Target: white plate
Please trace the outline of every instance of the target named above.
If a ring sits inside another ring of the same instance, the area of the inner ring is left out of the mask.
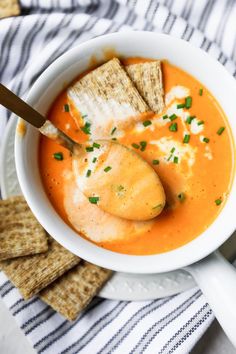
[[[158,274],[146,274],[146,275],[123,273],[115,273],[114,275],[101,291],[99,295],[105,298],[119,300],[130,300],[134,301],[149,300],[173,295],[196,286],[196,284],[191,276],[182,269],[171,272]],[[2,197],[6,198],[12,195],[22,194],[18,182],[15,168],[14,153],[14,138],[17,118],[12,117],[7,127],[1,148],[0,175],[0,182]],[[236,233],[230,239],[223,247],[223,251],[228,258],[232,258],[236,249]]]

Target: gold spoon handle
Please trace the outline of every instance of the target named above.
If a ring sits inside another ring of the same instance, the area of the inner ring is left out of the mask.
[[[0,104],[1,104],[11,111],[37,128],[40,128],[45,123],[46,119],[40,113],[35,110],[20,98],[7,88],[5,86],[0,83]]]
[[[59,144],[64,146],[72,152],[75,144],[77,144],[73,140],[59,129],[54,126],[54,125],[38,112],[10,90],[0,83],[0,104],[1,104],[15,114],[35,127],[39,129],[41,133],[51,139],[56,140]]]

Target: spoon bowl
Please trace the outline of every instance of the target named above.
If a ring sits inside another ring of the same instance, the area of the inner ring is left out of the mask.
[[[79,144],[74,141],[67,135],[55,126],[32,107],[0,83],[0,103],[7,108],[35,127],[44,135],[70,150],[72,154],[74,175],[81,190],[91,203],[96,204],[102,209],[113,215],[132,220],[142,221],[151,219],[159,215],[165,205],[165,195],[163,187],[157,174],[144,160],[133,151],[116,142],[109,140],[98,142],[90,142],[83,144]],[[100,151],[99,157],[96,157],[96,165],[92,162],[91,158],[93,150],[95,149]],[[86,167],[90,161],[91,168]]]

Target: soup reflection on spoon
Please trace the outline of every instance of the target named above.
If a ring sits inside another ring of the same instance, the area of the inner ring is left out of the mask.
[[[73,160],[73,169],[78,184],[82,191],[91,203],[95,204],[103,210],[122,218],[139,221],[152,219],[161,213],[165,205],[165,195],[163,187],[157,174],[154,170],[148,163],[132,150],[114,141],[104,140],[86,143],[87,144],[79,144],[74,141],[67,135],[56,127],[38,112],[1,84],[0,85],[0,103],[8,109],[37,128],[41,133],[49,138],[54,140],[71,151]],[[87,168],[87,162],[93,164],[93,168]],[[94,155],[94,150],[98,151],[97,156]],[[97,158],[97,163],[93,162],[95,157]]]

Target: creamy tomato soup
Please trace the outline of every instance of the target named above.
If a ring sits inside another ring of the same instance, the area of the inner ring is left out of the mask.
[[[52,204],[63,220],[84,237],[100,246],[113,251],[127,254],[142,255],[152,254],[170,251],[187,243],[202,233],[215,219],[224,205],[230,190],[233,170],[233,159],[232,140],[229,125],[222,109],[208,90],[194,78],[182,70],[165,61],[162,64],[165,107],[162,113],[149,118],[145,117],[143,121],[136,122],[121,132],[114,128],[110,138],[117,139],[120,143],[132,148],[139,154],[156,170],[163,184],[167,201],[165,208],[159,216],[147,222],[136,222],[118,218],[102,211],[97,205],[92,203],[79,191],[72,172],[72,160],[70,152],[45,137],[41,136],[39,150],[39,163],[41,175],[45,190]],[[56,99],[49,110],[48,119],[78,142],[84,142],[89,138],[86,129],[81,130],[76,123],[72,116],[76,114],[74,108],[69,104],[66,89]],[[146,61],[146,59],[130,58],[123,61],[124,65]],[[122,184],[117,192],[122,194]]]

